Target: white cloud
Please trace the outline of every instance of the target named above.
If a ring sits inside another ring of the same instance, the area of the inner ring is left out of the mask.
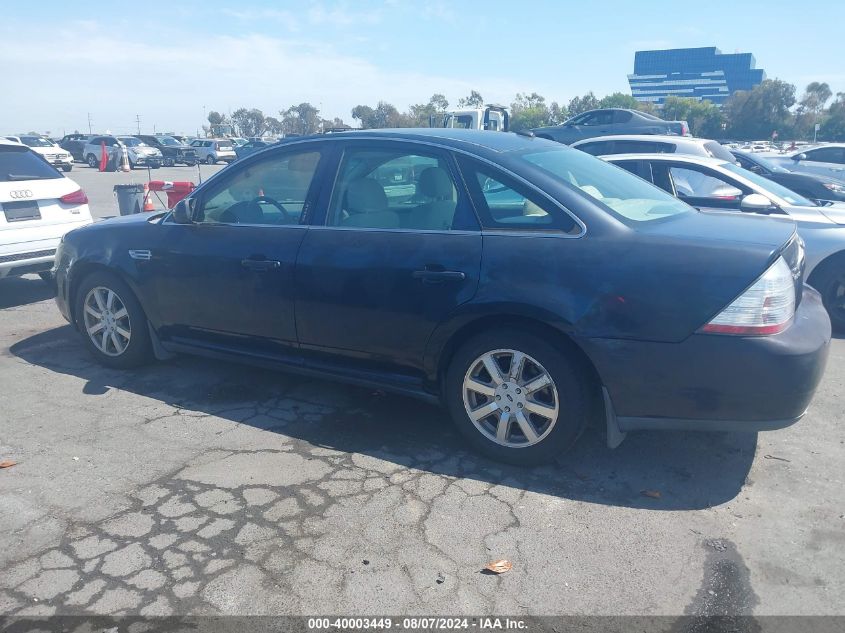
[[[61,130],[87,129],[87,113],[91,112],[95,130],[132,131],[136,113],[141,115],[143,128],[191,132],[203,124],[203,108],[230,111],[242,106],[257,107],[270,115],[291,104],[307,101],[322,107],[324,116],[340,116],[351,123],[350,109],[357,104],[387,100],[403,110],[409,103],[425,101],[434,92],[444,93],[453,102],[477,88],[489,101],[508,102],[513,95],[528,88],[493,77],[482,78],[472,73],[468,82],[427,73],[386,71],[368,60],[340,53],[323,42],[255,35],[170,38],[160,42],[150,41],[149,31],[91,28],[83,38],[75,28],[40,26],[41,37],[36,42],[10,25],[0,28],[0,57],[3,61],[5,85],[21,86],[18,99],[5,101],[1,132]]]

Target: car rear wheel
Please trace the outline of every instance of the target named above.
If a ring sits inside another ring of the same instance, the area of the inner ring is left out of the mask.
[[[93,154],[88,154],[86,158],[86,161],[89,167],[93,168],[97,168],[99,166],[99,162],[95,155]]]
[[[531,465],[551,461],[572,446],[585,428],[588,419],[589,401],[587,386],[580,364],[569,359],[566,354],[531,334],[509,329],[486,332],[472,339],[456,352],[450,364],[445,381],[445,398],[452,417],[459,430],[476,449],[494,459],[520,465]]]
[[[86,345],[99,362],[108,366],[122,369],[140,366],[150,360],[152,350],[146,317],[140,304],[129,286],[116,275],[105,272],[96,272],[83,279],[77,292],[76,303],[76,317]]]
[[[211,155],[208,155],[206,159],[206,163],[209,165],[212,165],[216,163],[216,162],[215,158]]]
[[[821,294],[823,303],[829,315],[833,329],[840,332],[845,332],[845,268],[842,259],[832,262],[813,276],[811,283]]]

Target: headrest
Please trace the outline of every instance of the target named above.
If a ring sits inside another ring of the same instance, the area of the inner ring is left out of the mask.
[[[419,192],[428,197],[438,199],[451,199],[453,191],[452,182],[446,170],[439,167],[428,167],[420,175],[418,183]]]
[[[388,199],[382,186],[375,180],[368,178],[360,178],[350,182],[347,188],[346,195],[347,211],[352,214],[379,212],[384,211],[388,209]]]

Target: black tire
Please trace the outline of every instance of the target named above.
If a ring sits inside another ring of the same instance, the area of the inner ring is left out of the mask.
[[[47,284],[52,288],[55,288],[56,284],[56,280],[51,271],[44,271],[37,273],[40,278]]]
[[[839,258],[822,265],[819,271],[814,273],[812,279],[809,283],[818,290],[821,295],[824,306],[828,312],[833,330],[839,332],[845,332],[845,259]]]
[[[98,271],[90,274],[81,281],[77,290],[75,300],[75,315],[80,333],[86,346],[100,363],[113,368],[126,369],[137,367],[147,363],[153,358],[151,341],[145,314],[135,295],[127,284],[115,274],[103,271]],[[84,314],[84,301],[90,291],[98,286],[114,291],[126,309],[131,327],[129,341],[122,353],[118,355],[109,355],[100,350],[93,342],[86,329]]]
[[[99,162],[95,155],[93,154],[88,154],[86,158],[86,161],[89,167],[94,168],[98,168],[99,166]]]
[[[468,341],[452,356],[443,385],[443,398],[458,429],[475,449],[494,460],[525,466],[536,465],[556,459],[573,446],[587,425],[590,413],[589,375],[579,358],[564,346],[559,348],[532,334],[509,328],[492,330],[479,334]],[[543,367],[551,378],[557,391],[558,411],[557,417],[547,435],[533,445],[521,447],[510,447],[499,444],[482,433],[471,420],[464,405],[464,378],[480,357],[490,351],[504,349],[516,350],[528,355]]]
[[[64,165],[62,168],[64,172],[71,172],[73,168],[73,165]]]
[[[164,158],[163,163],[164,167],[171,167],[175,166],[175,160],[172,158]]]
[[[206,163],[209,165],[213,165],[217,162],[214,157],[210,154],[209,154],[206,159]]]

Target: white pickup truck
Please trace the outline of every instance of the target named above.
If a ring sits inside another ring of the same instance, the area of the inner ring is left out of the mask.
[[[435,115],[431,115],[429,123],[431,127],[453,128],[496,131],[509,131],[509,114],[505,106],[487,105],[479,108],[471,108],[449,111]]]

